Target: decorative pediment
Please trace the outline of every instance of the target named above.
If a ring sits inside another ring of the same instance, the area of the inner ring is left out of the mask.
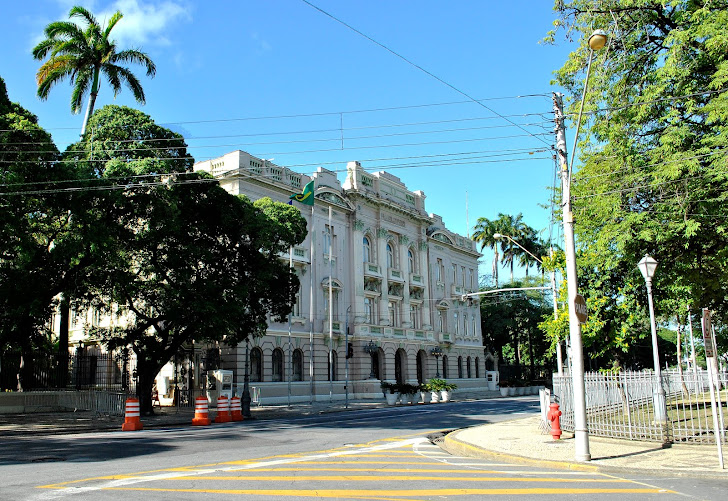
[[[315,198],[340,206],[347,209],[351,209],[350,204],[339,195],[335,193],[328,191],[323,191],[316,193]]]
[[[455,245],[455,243],[450,237],[445,234],[441,232],[436,232],[431,235],[432,236],[430,237],[434,239],[450,245]]]

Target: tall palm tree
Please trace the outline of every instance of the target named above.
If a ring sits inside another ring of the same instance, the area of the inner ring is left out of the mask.
[[[121,64],[140,64],[145,67],[147,76],[154,77],[156,70],[155,65],[148,55],[138,50],[132,49],[118,51],[115,41],[109,38],[111,31],[123,17],[120,11],[115,12],[103,28],[88,10],[79,6],[74,6],[69,13],[69,19],[78,18],[85,22],[85,29],[72,21],[61,21],[50,23],[45,29],[46,39],[37,44],[31,52],[36,60],[48,59],[37,71],[38,97],[43,100],[47,98],[52,87],[69,77],[72,85],[71,108],[74,114],[79,113],[85,93],[89,93],[87,108],[82,127],[81,136],[85,134],[86,124],[93,111],[100,86],[100,74],[103,73],[114,92],[115,96],[121,92],[123,84],[131,90],[137,102],[145,105],[145,95],[139,80],[131,71]]]
[[[510,236],[514,240],[521,242],[524,236],[527,232],[527,227],[523,221],[523,215],[520,213],[515,216],[500,214],[497,222],[502,234]],[[522,249],[517,245],[513,243],[510,239],[503,239],[502,244],[503,254],[501,260],[503,264],[509,265],[511,282],[514,282],[514,269],[515,259],[523,253]]]
[[[484,217],[479,217],[473,229],[473,240],[480,245],[481,252],[486,247],[490,247],[494,254],[494,258],[492,264],[493,277],[495,282],[495,287],[498,288],[498,262],[500,257],[498,247],[501,242],[493,237],[495,234],[500,232],[497,221],[492,221]]]

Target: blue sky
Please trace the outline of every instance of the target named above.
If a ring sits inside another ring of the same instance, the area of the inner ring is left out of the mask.
[[[300,0],[221,0],[213,2],[120,0],[112,1],[35,0],[28,2],[3,2],[0,24],[0,75],[5,80],[10,98],[35,113],[61,149],[78,138],[83,116],[70,114],[70,84],[64,83],[53,89],[47,102],[37,99],[34,76],[41,63],[32,59],[31,48],[42,39],[45,24],[66,18],[72,4],[87,5],[101,22],[118,8],[125,16],[113,31],[120,47],[140,48],[149,54],[157,65],[157,77],[149,80],[140,68],[132,67],[144,86],[148,104],[136,105],[127,89],[115,98],[107,86],[102,86],[96,107],[112,103],[134,106],[185,137],[197,161],[239,149],[307,174],[320,166],[337,171],[343,182],[346,161],[359,160],[367,171],[386,170],[402,179],[410,189],[425,191],[427,211],[441,215],[449,229],[466,235],[478,217],[495,218],[498,213],[523,214],[526,223],[550,237],[549,187],[554,184],[554,164],[549,149],[553,141],[552,77],[576,45],[561,40],[557,46],[539,44],[555,18],[550,0],[460,1],[309,0],[316,6],[412,62],[420,69]],[[481,272],[490,273],[490,257],[486,252]],[[457,91],[482,101],[479,105]],[[560,241],[560,231],[553,229],[555,241]],[[569,147],[574,136],[567,132]]]

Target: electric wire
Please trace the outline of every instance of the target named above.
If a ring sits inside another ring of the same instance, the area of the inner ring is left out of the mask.
[[[503,119],[530,134],[526,129],[524,129],[507,118],[463,91],[449,83],[403,56],[385,45],[379,42],[329,13],[320,8],[307,0],[300,0],[318,11],[327,16],[387,51],[414,67],[455,91],[470,100],[474,103],[484,108]],[[549,144],[541,138],[534,135],[535,138],[547,145]]]

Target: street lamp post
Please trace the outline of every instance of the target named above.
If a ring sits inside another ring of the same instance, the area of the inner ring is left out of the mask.
[[[375,379],[376,377],[374,363],[374,354],[378,352],[378,346],[371,339],[368,344],[364,346],[364,351],[370,355],[371,363],[371,368],[370,372],[369,379]]]
[[[638,267],[642,274],[645,280],[647,290],[653,353],[653,361],[655,376],[657,380],[657,392],[655,400],[655,417],[663,426],[663,440],[667,439],[665,432],[666,421],[667,417],[666,404],[666,398],[661,376],[655,316],[654,311],[652,289],[652,280],[658,263],[655,259],[646,254],[638,264]]]
[[[430,354],[434,357],[436,358],[436,378],[440,379],[439,366],[439,360],[441,356],[442,358],[443,353],[441,348],[439,347],[441,346],[436,346],[431,349],[431,350]]]
[[[505,238],[516,245],[538,262],[543,266],[543,261],[525,248],[510,236],[497,233],[493,234],[493,239],[500,240]],[[551,284],[554,313],[554,319],[558,319],[558,312],[557,295],[555,283],[555,271],[551,270]],[[557,347],[557,359],[558,375],[563,376],[563,366],[561,348],[561,341],[559,340]]]
[[[249,388],[249,339],[250,338],[246,337],[246,350],[245,354],[244,377],[244,382],[242,398],[241,402],[242,408],[242,415],[247,419],[252,418],[250,409],[251,399]]]
[[[574,399],[574,420],[575,460],[580,461],[590,461],[589,437],[586,413],[583,348],[580,323],[577,317],[575,301],[578,294],[576,258],[574,235],[574,224],[571,195],[571,172],[580,128],[584,102],[586,97],[594,52],[604,47],[607,41],[607,34],[601,30],[595,30],[588,40],[590,50],[588,64],[572,152],[571,166],[567,160],[567,155],[561,94],[555,94],[556,128],[556,147],[560,166],[562,185],[562,217],[564,232],[569,318],[569,328],[572,351],[572,380]]]

